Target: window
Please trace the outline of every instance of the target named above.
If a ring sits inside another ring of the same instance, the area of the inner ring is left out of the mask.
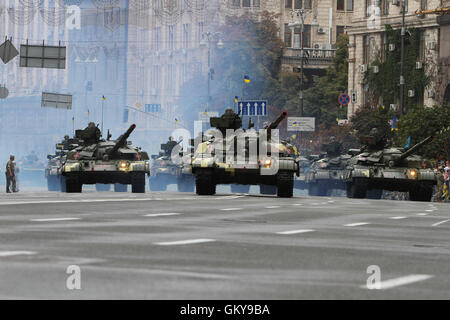
[[[175,38],[174,30],[174,26],[168,26],[168,50],[174,50],[174,36]]]
[[[240,0],[232,0],[232,6],[236,7],[240,7]]]
[[[285,8],[290,9],[292,9],[292,0],[285,0]]]
[[[302,7],[302,0],[294,0],[294,9],[301,9]]]
[[[242,3],[242,7],[250,7],[251,5],[251,1],[249,0],[243,0]]]
[[[347,0],[347,11],[353,11],[354,9],[354,0]]]
[[[285,28],[284,35],[284,40],[287,47],[292,47],[291,40],[291,30],[288,26],[288,24],[285,24],[284,27]]]
[[[158,27],[154,29],[153,34],[153,47],[155,51],[159,51],[160,49],[160,27]]]
[[[345,9],[345,0],[337,0],[337,10],[342,11],[346,10]]]
[[[340,35],[345,34],[345,26],[336,26],[336,40],[338,39]]]
[[[426,44],[425,40],[426,38],[425,33],[423,30],[421,33],[420,31],[420,35],[419,52],[419,58],[421,61],[425,61],[426,51]]]
[[[370,62],[370,37],[368,36],[364,36],[363,41],[363,63],[365,64],[369,64]]]
[[[153,67],[152,78],[152,87],[158,89],[160,89],[160,67],[158,65],[154,65]]]
[[[380,6],[381,4],[380,11],[381,15],[385,16],[388,15],[389,15],[389,9],[390,1],[388,0],[381,0]]]
[[[172,91],[174,87],[174,69],[172,64],[168,64],[170,65],[167,65],[167,83],[166,87],[169,92],[173,92]]]
[[[198,22],[197,27],[197,39],[199,43],[202,39],[203,32],[204,26],[203,22]]]
[[[310,48],[311,46],[311,26],[309,25],[304,25],[303,42],[303,48]],[[301,34],[301,28],[295,28],[294,31],[294,48],[301,48],[302,44],[300,40]]]
[[[366,0],[366,17],[370,17],[372,14],[371,5],[372,7],[372,0]]]
[[[304,8],[307,9],[312,9],[312,0],[304,0]]]
[[[190,34],[190,24],[183,24],[183,48],[185,49],[189,48]]]
[[[253,6],[256,7],[260,7],[260,0],[253,0]]]
[[[420,9],[422,10],[426,10],[427,8],[427,0],[420,0]]]

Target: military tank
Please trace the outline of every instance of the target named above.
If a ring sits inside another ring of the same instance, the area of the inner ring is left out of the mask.
[[[344,172],[343,180],[346,184],[347,193],[347,197],[352,198],[364,198],[369,197],[375,199],[380,199],[384,190],[404,192],[409,192],[409,198],[413,201],[431,201],[433,193],[433,188],[436,183],[436,177],[434,172],[422,157],[416,154],[422,146],[432,141],[433,137],[430,136],[407,150],[403,148],[397,147],[386,148],[384,139],[379,137],[376,130],[373,129],[370,135],[362,138],[365,145],[362,153],[350,159]]]
[[[311,196],[327,196],[331,195],[331,191],[335,189],[345,190],[346,186],[343,180],[343,174],[348,161],[352,156],[349,154],[343,154],[342,148],[342,144],[331,137],[329,143],[322,145],[323,155],[318,159],[312,163],[309,169],[305,174],[305,181],[308,187],[308,194]]]
[[[178,192],[193,192],[195,187],[194,182],[194,178],[190,170],[189,166],[184,166],[183,163],[188,163],[191,157],[190,154],[185,156],[189,159],[183,159],[182,163],[175,163],[172,159],[172,152],[176,147],[180,145],[181,141],[179,142],[174,141],[170,136],[168,142],[161,144],[161,152],[157,155],[152,155],[153,162],[151,168],[151,174],[149,182],[151,192],[152,191],[166,191],[168,184],[177,184]]]
[[[45,177],[47,180],[47,185],[48,191],[61,191],[63,182],[62,183],[61,168],[66,159],[67,152],[76,148],[79,146],[80,142],[79,140],[74,138],[70,138],[66,135],[61,143],[56,144],[56,150],[55,154],[47,156],[48,161],[47,166],[45,170]]]
[[[145,174],[150,175],[149,159],[148,154],[139,148],[131,145],[127,140],[136,127],[134,124],[122,135],[116,140],[110,140],[109,133],[106,140],[100,140],[101,135],[100,130],[96,127],[94,123],[90,123],[88,127],[83,130],[77,130],[75,136],[82,141],[82,145],[67,153],[67,158],[61,169],[61,173],[65,180],[66,193],[81,193],[83,184],[114,184],[115,188],[131,184],[133,193],[145,193]]]
[[[242,119],[231,109],[227,109],[221,117],[210,117],[210,126],[215,129],[205,134],[212,136],[206,141],[198,143],[192,162],[192,171],[195,176],[197,195],[212,195],[216,193],[216,184],[248,185],[259,185],[261,190],[270,193],[276,188],[276,194],[280,197],[292,197],[294,174],[299,174],[299,166],[294,157],[288,155],[288,147],[285,142],[273,143],[270,138],[272,131],[288,116],[284,111],[277,119],[266,127],[263,135],[253,129],[253,125],[250,120],[248,131],[242,130]],[[268,153],[262,152],[261,148],[267,149]],[[259,152],[254,152],[257,147]]]

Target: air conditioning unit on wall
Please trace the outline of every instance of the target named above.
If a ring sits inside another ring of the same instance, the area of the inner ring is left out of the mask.
[[[363,73],[367,72],[367,66],[365,63],[364,65],[360,65],[360,72]]]
[[[326,29],[321,27],[320,26],[317,30],[317,33],[320,34],[325,34],[326,33]]]
[[[416,69],[422,69],[423,67],[423,63],[419,61],[417,62],[416,63]]]
[[[379,67],[377,66],[373,66],[373,72],[374,74],[378,74],[379,72]]]

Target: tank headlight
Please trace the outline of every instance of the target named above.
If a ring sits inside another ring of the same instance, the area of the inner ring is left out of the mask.
[[[412,169],[409,171],[409,177],[412,179],[416,179],[418,174],[416,170]]]
[[[125,161],[121,161],[119,164],[120,169],[124,169],[128,168],[129,164],[129,163]]]
[[[270,168],[272,164],[272,160],[271,159],[267,159],[264,161],[264,165],[266,168]]]

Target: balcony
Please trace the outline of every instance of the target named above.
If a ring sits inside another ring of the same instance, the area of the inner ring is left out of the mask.
[[[335,55],[336,49],[322,49],[308,48],[304,48],[304,53],[307,58],[307,63],[306,61],[303,68],[310,69],[324,69],[328,67],[332,62]],[[282,64],[296,67],[301,64],[301,48],[287,48],[282,58]]]

